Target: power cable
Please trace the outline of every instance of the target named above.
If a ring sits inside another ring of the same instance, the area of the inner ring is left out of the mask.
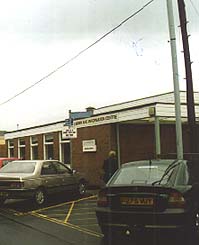
[[[154,0],[151,0],[148,2],[142,7],[131,15],[125,19],[119,24],[115,27],[106,33],[94,42],[87,47],[82,50],[67,61],[63,64],[58,67],[43,77],[39,80],[13,96],[1,103],[0,102],[0,106],[1,106],[9,102],[20,95],[24,93],[30,89],[37,85],[52,75],[73,61],[89,49],[101,41],[110,34],[116,30],[124,24],[129,20],[145,9],[147,6],[151,4]]]

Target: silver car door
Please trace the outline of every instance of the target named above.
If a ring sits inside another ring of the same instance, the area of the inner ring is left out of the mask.
[[[60,179],[56,169],[54,166],[53,162],[49,161],[45,161],[42,166],[41,173],[42,182],[44,186],[48,193],[51,193],[58,192],[58,191],[60,187]]]
[[[59,162],[54,162],[54,164],[57,170],[58,174],[60,178],[60,181],[61,187],[63,191],[66,190],[70,190],[74,189],[77,185],[77,180],[75,176],[73,174],[72,170],[68,169],[65,165]]]

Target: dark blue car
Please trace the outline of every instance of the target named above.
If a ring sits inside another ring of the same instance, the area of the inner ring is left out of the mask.
[[[190,239],[196,242],[199,231],[199,161],[173,160],[162,160],[153,160],[137,161],[124,164],[114,175],[103,189],[99,191],[96,213],[99,225],[104,236],[105,240],[112,240],[116,238],[124,236],[134,238],[140,236],[145,238],[145,234],[158,234],[162,233],[168,234],[174,232],[183,241],[187,240],[190,245]]]

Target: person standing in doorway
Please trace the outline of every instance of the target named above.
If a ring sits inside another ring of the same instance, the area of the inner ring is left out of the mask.
[[[109,153],[109,154],[108,158],[104,160],[103,168],[104,172],[104,174],[103,179],[106,184],[108,181],[112,176],[118,168],[118,163],[116,155],[116,152],[111,150]]]

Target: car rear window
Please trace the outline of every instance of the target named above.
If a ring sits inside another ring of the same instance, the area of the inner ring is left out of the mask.
[[[165,171],[169,164],[168,162],[162,163],[161,161],[161,164],[157,164],[157,163],[153,165],[148,163],[143,164],[143,163],[139,165],[140,164],[131,165],[121,168],[112,180],[110,184],[117,185],[121,185],[140,184],[151,184],[156,181],[160,179],[163,175]]]
[[[36,162],[32,162],[26,161],[22,162],[14,161],[12,162],[10,162],[6,165],[0,169],[0,173],[33,173],[35,168]]]
[[[3,160],[2,162],[2,166],[4,166],[10,162],[14,161],[12,160]]]

